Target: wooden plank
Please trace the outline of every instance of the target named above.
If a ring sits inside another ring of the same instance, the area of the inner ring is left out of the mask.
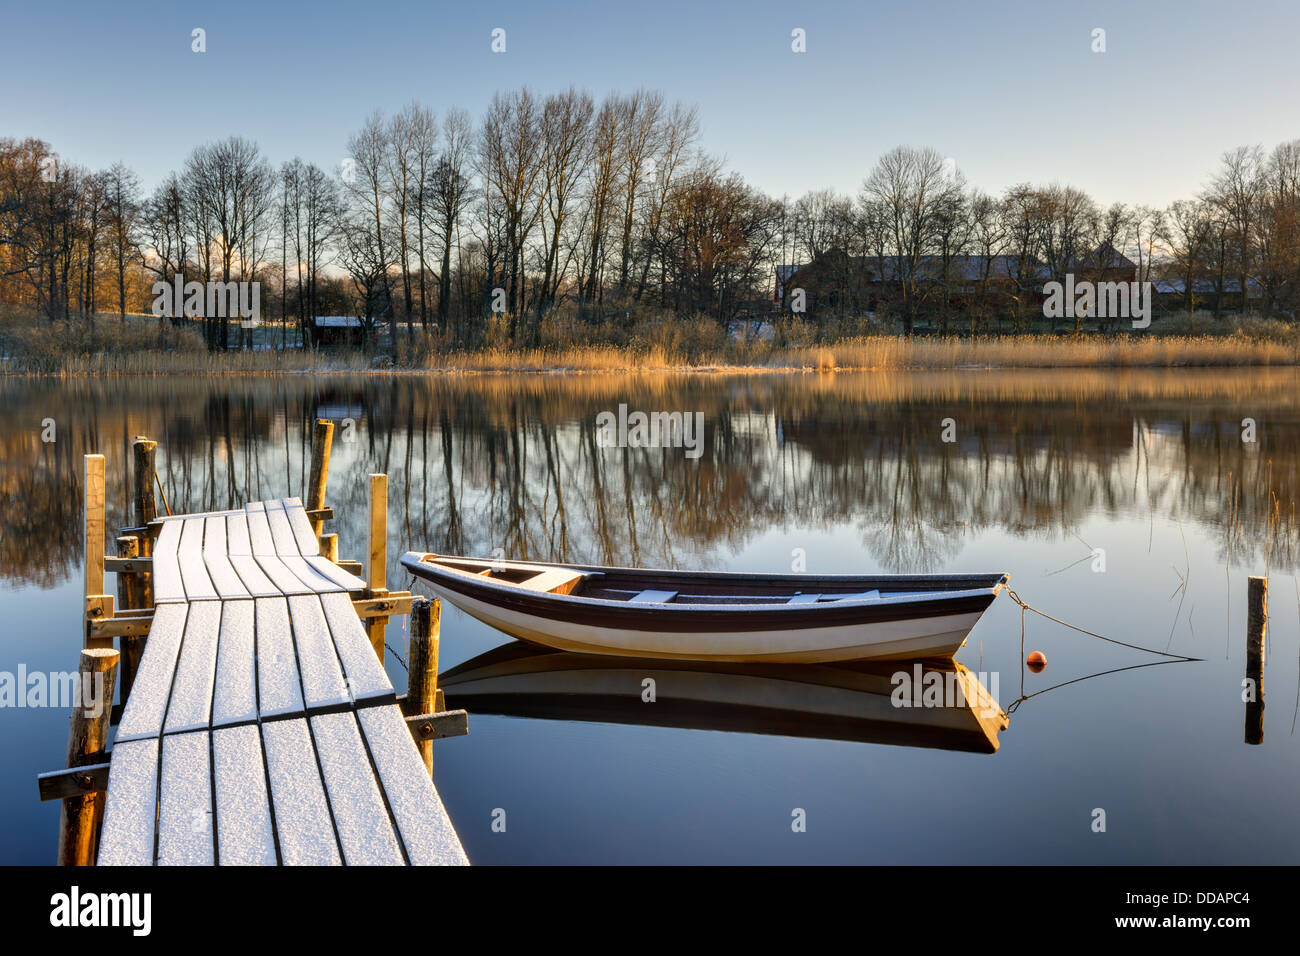
[[[302,584],[315,593],[325,593],[343,591],[344,587],[334,582],[331,578],[320,573],[300,555],[277,555],[278,559]]]
[[[139,668],[118,729],[117,742],[156,736],[161,734],[189,605],[172,603],[159,606],[156,610]]]
[[[262,554],[255,555],[254,559],[263,572],[271,581],[279,592],[284,595],[313,593],[313,589],[301,581],[283,562],[279,556]]]
[[[250,593],[243,583],[227,555],[227,519],[223,517],[212,517],[204,519],[204,535],[203,556],[212,583],[221,598],[235,598],[248,597]]]
[[[214,865],[214,851],[209,732],[205,731],[170,735],[163,738],[158,814],[158,865]]]
[[[306,510],[297,498],[280,499],[279,504],[284,510],[294,534],[300,553],[305,556],[319,556],[321,552],[319,538],[313,531],[310,519],[307,516]]]
[[[311,593],[313,589],[305,584],[287,568],[277,555],[274,541],[264,504],[257,502],[246,505],[246,516],[252,553],[265,576],[271,580],[278,591],[284,594],[300,594]]]
[[[155,604],[186,600],[177,553],[184,522],[174,521],[165,523],[154,544],[153,551],[153,578],[154,598]]]
[[[336,564],[320,554],[320,541],[312,532],[312,528],[306,512],[296,498],[281,500],[303,558],[314,570],[348,591],[361,591],[367,586],[363,579],[342,569]]]
[[[299,541],[281,501],[269,501],[263,503],[276,554],[280,560],[306,587],[315,592],[339,591],[342,587],[329,577],[318,572],[302,556],[299,549]],[[308,554],[317,553],[309,550]]]
[[[214,600],[191,602],[185,625],[182,644],[165,721],[164,733],[169,734],[200,730],[209,727],[218,650],[218,636],[222,613],[222,602]]]
[[[358,701],[393,695],[393,689],[382,666],[376,657],[348,596],[344,594],[328,594],[318,597],[324,611],[352,698]]]
[[[342,860],[331,821],[332,817],[318,770],[315,751],[305,718],[269,722],[261,726],[262,737],[281,861],[287,865],[340,865]]]
[[[264,718],[304,712],[304,704],[301,691],[287,603],[284,598],[260,598],[255,600],[255,626],[260,716]]]
[[[181,536],[177,551],[184,589],[188,600],[202,600],[218,597],[217,592],[208,574],[203,554],[203,543],[205,518],[192,518],[183,522]]]
[[[365,581],[357,575],[350,573],[324,556],[309,556],[301,559],[317,572],[330,580],[344,590],[354,593],[358,593],[364,590],[366,586]]]
[[[358,599],[353,601],[353,608],[358,617],[363,619],[382,618],[398,614],[408,614],[412,610],[414,598],[409,592],[390,593],[379,597]]]
[[[222,607],[218,659],[212,709],[212,726],[217,726],[255,721],[257,716],[257,676],[255,663],[254,602],[249,600],[223,602]]]
[[[357,721],[351,712],[318,715],[311,718],[311,727],[345,862],[349,865],[402,865],[404,860],[358,728]]]
[[[112,751],[108,791],[97,863],[101,865],[152,865],[154,861],[155,820],[159,742],[157,738],[116,743]]]
[[[39,798],[42,802],[106,791],[110,766],[108,762],[66,768],[37,775]]]
[[[246,513],[241,513],[227,517],[227,552],[232,565],[250,594],[255,597],[275,596],[281,593],[274,583],[268,578],[252,555],[251,543]]]
[[[194,518],[223,517],[245,513],[244,509],[231,509],[205,512],[200,512],[172,515],[161,515],[151,520],[148,524],[161,526],[169,522],[183,522]]]
[[[394,817],[409,860],[413,865],[468,865],[468,859],[409,732],[396,705],[380,705],[357,710],[357,716]]]
[[[264,597],[277,596],[282,593],[266,575],[258,563],[257,559],[250,555],[230,555],[228,558],[252,597]]]
[[[318,598],[313,595],[289,597],[288,602],[295,642],[305,704],[310,709],[345,704],[351,700],[327,622]]]
[[[253,556],[273,555],[277,553],[269,522],[262,502],[248,503],[245,509]]]
[[[226,554],[231,555],[252,555],[250,535],[247,522],[247,516],[245,512],[240,512],[226,517],[227,528],[226,537]]]
[[[567,594],[571,592],[573,584],[587,577],[587,573],[565,569],[548,569],[519,584],[520,588],[546,593],[558,593]],[[670,599],[678,592],[654,591],[645,591],[630,600],[646,600],[665,601]],[[658,597],[650,598],[645,595],[668,595],[668,597]]]
[[[430,741],[468,734],[468,713],[464,710],[454,710],[452,711],[432,712],[404,718],[413,738],[418,741]]]
[[[277,590],[283,595],[313,593],[313,589],[302,582],[283,562],[279,556],[262,554],[253,556],[262,571],[272,582]]]
[[[256,725],[214,729],[212,736],[218,859],[221,865],[275,865],[277,861],[268,793],[266,788],[261,735]]]
[[[272,535],[273,544],[276,554],[282,555],[300,556],[301,554],[297,538],[293,531],[283,504],[279,499],[262,503]]]

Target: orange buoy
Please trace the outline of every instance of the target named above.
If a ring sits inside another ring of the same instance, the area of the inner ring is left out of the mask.
[[[1042,671],[1046,666],[1047,660],[1044,654],[1039,651],[1034,651],[1028,655],[1026,662],[1031,671],[1038,673]]]

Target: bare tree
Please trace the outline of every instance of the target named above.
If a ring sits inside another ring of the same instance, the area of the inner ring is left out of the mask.
[[[118,306],[121,322],[125,323],[128,271],[128,266],[140,259],[137,236],[140,213],[139,181],[135,174],[122,163],[116,163],[106,173],[105,182],[108,222],[108,254],[114,270],[118,295]]]

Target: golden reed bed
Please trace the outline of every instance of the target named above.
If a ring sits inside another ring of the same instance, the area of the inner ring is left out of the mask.
[[[1134,369],[1293,366],[1300,364],[1300,347],[1296,343],[1241,336],[1158,336],[1106,339],[1045,335],[975,338],[904,338],[892,336],[861,337],[823,346],[734,346],[693,355],[677,354],[658,347],[577,346],[564,348],[511,349],[493,348],[471,351],[426,351],[408,356],[401,348],[393,368],[376,369],[374,357],[357,352],[277,351],[211,353],[200,349],[16,355],[8,361],[8,373],[67,375],[162,375],[283,374],[386,371],[466,373],[681,371],[685,372],[764,371],[1023,369]]]

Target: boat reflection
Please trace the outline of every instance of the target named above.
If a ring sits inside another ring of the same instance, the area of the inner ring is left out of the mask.
[[[665,661],[567,653],[512,641],[446,671],[438,680],[449,709],[463,708],[474,714],[584,721],[811,738],[983,753],[996,752],[999,733],[1008,727],[1008,716],[974,674],[955,661],[871,662],[795,666]],[[902,673],[911,688],[920,676],[922,687],[942,689],[923,697],[899,692]]]

